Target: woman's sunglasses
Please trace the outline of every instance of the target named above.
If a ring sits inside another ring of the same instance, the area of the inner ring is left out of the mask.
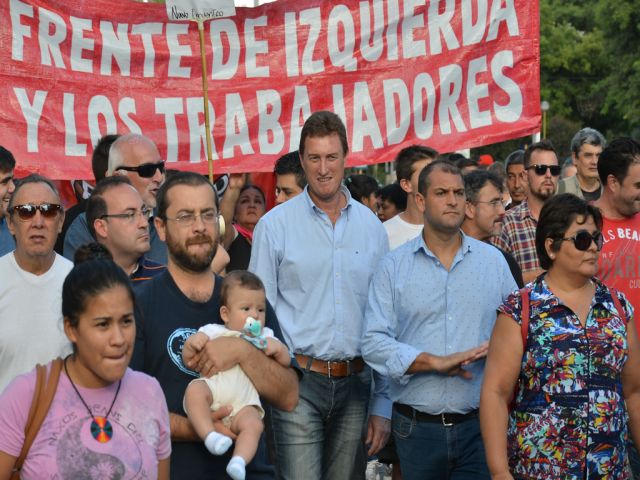
[[[585,230],[580,230],[574,235],[570,237],[562,238],[563,241],[573,241],[574,245],[577,250],[583,251],[587,251],[591,245],[592,242],[594,242],[599,252],[602,249],[604,241],[603,235],[599,230],[592,234]]]
[[[50,219],[56,217],[62,210],[61,204],[45,203],[39,204],[41,205],[29,204],[17,205],[12,207],[12,210],[17,213],[18,217],[22,220],[27,220],[33,218],[38,210],[44,218],[48,218]]]
[[[152,178],[155,174],[156,170],[159,170],[161,174],[164,173],[165,165],[163,161],[156,163],[149,163],[141,165],[135,167],[121,166],[116,168],[116,170],[121,170],[137,172],[139,176],[143,178]]]
[[[559,176],[561,173],[561,166],[555,165],[539,165],[538,164],[527,167],[527,170],[533,169],[537,176],[542,176],[546,175],[547,169],[550,170],[552,176]]]

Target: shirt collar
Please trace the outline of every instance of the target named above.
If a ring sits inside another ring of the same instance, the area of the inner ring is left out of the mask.
[[[313,201],[310,196],[308,192],[308,184],[301,194],[303,197],[308,208],[316,213],[324,213]],[[348,189],[344,185],[340,185],[340,192],[345,196],[347,201],[345,207],[343,207],[341,211],[344,211],[348,209],[353,205],[355,201],[352,197]]]
[[[415,239],[411,240],[412,244],[411,249],[414,254],[421,250],[428,256],[435,258],[437,258],[425,243],[423,234],[424,230],[421,231],[421,232]],[[462,238],[462,242],[460,247],[457,252],[455,258],[458,259],[458,257],[466,255],[469,252],[473,250],[472,245],[469,239],[471,237],[467,236],[460,228],[459,233]]]
[[[521,203],[521,204],[516,207],[514,207],[518,209],[516,213],[519,217],[520,221],[524,220],[528,217],[532,219],[533,221],[537,223],[537,222],[533,217],[530,208],[528,207],[528,203],[526,199]]]

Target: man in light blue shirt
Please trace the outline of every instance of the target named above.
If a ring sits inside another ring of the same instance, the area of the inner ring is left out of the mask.
[[[300,400],[294,412],[273,411],[278,474],[285,480],[345,480],[364,479],[366,464],[366,442],[370,455],[382,447],[388,438],[391,408],[384,379],[376,374],[374,396],[370,403],[371,370],[362,361],[361,346],[366,302],[369,282],[379,261],[389,249],[386,234],[379,220],[368,208],[353,200],[342,182],[348,147],[345,128],[338,116],[330,112],[316,112],[306,121],[302,130],[299,150],[308,185],[301,194],[272,210],[262,217],[254,232],[249,270],[257,274],[265,284],[267,297],[277,314],[285,339],[305,374],[300,383]]]
[[[8,228],[7,221],[5,217],[7,210],[10,198],[15,189],[13,180],[15,164],[15,159],[11,152],[0,145],[0,256],[7,254],[15,249],[15,241]]]
[[[464,183],[459,169],[448,162],[433,162],[420,173],[417,201],[425,219],[423,233],[390,253],[383,259],[371,283],[366,314],[367,323],[362,350],[366,362],[389,379],[390,396],[394,404],[392,423],[403,479],[477,479],[490,478],[485,460],[477,413],[487,345],[496,317],[496,310],[506,296],[517,288],[504,257],[493,247],[463,234],[460,227],[464,219],[465,203]]]

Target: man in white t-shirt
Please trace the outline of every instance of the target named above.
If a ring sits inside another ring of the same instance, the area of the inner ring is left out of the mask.
[[[0,338],[0,392],[16,376],[30,370],[38,363],[45,363],[57,356],[65,355],[71,351],[71,346],[63,331],[61,307],[61,295],[64,279],[73,266],[71,262],[56,254],[53,249],[64,220],[64,215],[59,195],[51,181],[38,175],[31,175],[22,180],[17,186],[9,202],[7,212],[8,227],[16,242],[16,249],[0,258]]]
[[[438,152],[429,147],[420,145],[412,145],[401,150],[396,157],[395,164],[396,175],[400,186],[407,194],[407,206],[406,210],[383,223],[388,236],[390,251],[419,235],[423,227],[423,216],[417,207],[416,198],[418,191],[418,179],[421,171],[438,156]]]

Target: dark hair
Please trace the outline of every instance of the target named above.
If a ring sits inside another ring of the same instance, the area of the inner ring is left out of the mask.
[[[470,160],[462,154],[457,152],[452,152],[452,153],[441,155],[440,158],[441,160],[445,160],[449,162],[454,164],[459,167],[459,163],[462,161],[466,161]]]
[[[90,299],[113,287],[120,286],[125,288],[135,306],[135,299],[129,278],[121,268],[111,260],[99,258],[86,261],[75,265],[64,281],[62,289],[62,313],[66,321],[74,328],[78,328],[79,318],[86,310]]]
[[[60,201],[60,197],[58,191],[55,186],[51,180],[43,176],[36,174],[32,174],[19,180],[15,182],[16,186],[14,191],[10,198],[8,208],[9,213],[12,214],[13,210],[12,208],[15,204],[15,200],[19,191],[26,185],[31,184],[38,183],[42,183],[48,186],[58,198],[58,201]]]
[[[525,168],[528,168],[530,165],[530,160],[532,155],[534,151],[550,151],[557,155],[557,153],[551,141],[545,139],[533,144],[525,150],[523,157],[523,163]]]
[[[509,154],[505,160],[505,171],[508,172],[508,168],[512,165],[524,165],[524,150],[515,150]]]
[[[16,162],[14,157],[12,153],[4,147],[0,145],[0,172],[6,173],[11,171],[15,168]]]
[[[594,146],[600,146],[604,148],[606,141],[603,135],[599,131],[589,127],[585,127],[576,133],[573,138],[571,142],[571,151],[577,156],[582,146],[582,145],[586,144]]]
[[[319,111],[313,113],[305,122],[301,132],[299,147],[300,157],[304,155],[305,142],[307,137],[324,137],[337,134],[340,140],[343,150],[345,156],[348,152],[348,143],[345,126],[339,116],[332,112],[326,111]]]
[[[419,145],[412,145],[401,150],[396,157],[395,162],[395,169],[397,180],[399,181],[403,179],[409,181],[411,178],[414,163],[426,159],[436,159],[438,155],[437,151],[427,146]]]
[[[362,175],[351,175],[345,179],[345,184],[351,195],[355,200],[361,203],[362,198],[368,199],[372,193],[374,194],[378,191],[379,185],[375,178],[368,175],[360,174]]]
[[[502,180],[500,177],[486,170],[477,169],[466,174],[463,177],[465,189],[466,200],[472,203],[476,203],[478,192],[488,183],[492,184],[501,194],[503,192],[504,188]]]
[[[421,195],[426,196],[430,183],[430,174],[436,169],[450,174],[459,175],[462,179],[462,174],[459,168],[450,162],[442,160],[438,160],[431,163],[424,168],[421,172],[419,178],[418,190]]]
[[[165,181],[160,187],[156,196],[156,213],[159,218],[166,220],[166,212],[169,206],[168,197],[169,190],[175,186],[184,185],[195,187],[202,185],[206,185],[210,187],[214,193],[214,199],[216,210],[218,207],[218,198],[216,190],[206,177],[193,172],[177,172],[165,180]]]
[[[275,162],[274,173],[277,175],[284,175],[291,174],[295,175],[296,183],[300,189],[304,189],[307,183],[304,171],[301,166],[300,155],[298,151],[293,151],[282,156]]]
[[[117,175],[115,176],[106,177],[98,182],[87,202],[86,209],[86,216],[87,226],[92,236],[96,239],[96,235],[94,225],[95,220],[99,219],[104,215],[108,215],[108,210],[104,195],[110,190],[121,185],[132,185],[128,177]]]
[[[114,260],[109,250],[102,244],[95,242],[80,245],[75,251],[73,261],[75,265],[88,261],[97,259]]]
[[[234,270],[226,275],[221,285],[220,302],[220,306],[227,306],[229,292],[232,288],[239,287],[257,291],[266,291],[263,283],[257,275],[245,270]]]
[[[603,220],[600,210],[596,207],[591,205],[584,200],[570,193],[566,193],[553,196],[545,202],[540,214],[536,230],[535,240],[536,250],[542,268],[548,270],[553,264],[545,248],[545,242],[549,237],[554,241],[550,249],[556,253],[560,248],[562,240],[565,236],[566,232],[573,222],[582,217],[580,224],[585,223],[589,217],[593,218],[598,230],[602,230]]]
[[[499,177],[503,182],[506,176],[506,172],[505,167],[503,163],[499,161],[495,161],[490,165],[485,170],[491,173],[492,173],[498,177]]]
[[[399,211],[404,211],[407,207],[407,200],[408,194],[402,189],[398,183],[393,183],[383,187],[378,190],[378,196],[380,197],[381,201],[386,200],[394,204]]]
[[[455,165],[461,170],[464,168],[469,167],[478,167],[478,161],[472,158],[467,158],[461,155],[462,158],[460,158],[455,161]]]
[[[120,135],[116,134],[109,134],[100,138],[94,148],[92,156],[92,170],[96,183],[105,178],[108,167],[109,150],[112,144]]]
[[[606,185],[609,175],[613,175],[621,184],[627,175],[631,164],[640,162],[640,144],[631,138],[619,138],[612,141],[601,153],[597,165],[599,177],[602,185]]]
[[[248,183],[250,184],[245,184],[240,190],[239,195],[241,195],[244,191],[252,189],[258,191],[261,196],[263,200],[263,201],[266,205],[266,198],[264,193],[260,187],[254,184]]]

